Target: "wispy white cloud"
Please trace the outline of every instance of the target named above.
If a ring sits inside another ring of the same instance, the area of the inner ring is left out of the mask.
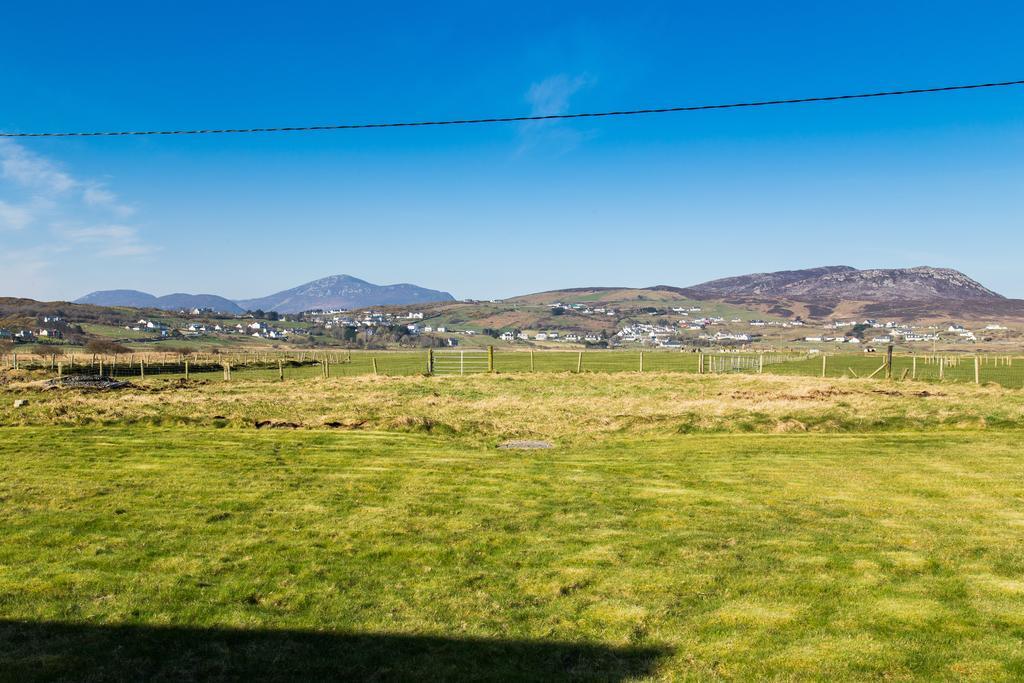
[[[76,258],[82,255],[98,257],[138,257],[158,250],[143,239],[138,228],[125,222],[135,211],[102,181],[77,177],[52,160],[12,141],[0,139],[0,231],[5,231],[11,237],[0,244],[4,272],[28,277],[60,264],[61,252],[70,251],[65,245],[75,245]]]
[[[82,199],[88,206],[104,208],[108,209],[120,217],[128,217],[134,213],[134,208],[120,202],[119,197],[113,192],[108,189],[102,184],[97,183],[86,186],[82,193]]]
[[[570,76],[565,74],[558,74],[531,85],[527,92],[526,97],[531,106],[531,115],[539,116],[563,114],[568,112],[571,97],[580,90],[593,84],[593,79],[587,75]]]
[[[580,91],[593,85],[595,81],[592,77],[586,74],[577,75],[557,74],[530,85],[525,95],[525,100],[529,103],[531,115],[544,116],[563,114],[570,111],[571,98]],[[588,135],[559,121],[531,121],[522,123],[519,128],[520,143],[519,152],[524,152],[532,148],[542,147],[549,151],[563,153],[577,147]]]
[[[83,200],[88,204],[92,206],[105,206],[116,203],[117,199],[115,194],[99,185],[95,185],[86,188],[83,193]]]
[[[152,253],[157,250],[154,246],[143,243],[135,227],[118,224],[105,224],[85,227],[60,227],[60,234],[66,239],[77,244],[94,245],[101,256],[134,256]]]
[[[27,206],[13,204],[0,200],[0,230],[22,230],[32,222],[34,217],[31,208]]]
[[[22,187],[51,194],[60,194],[80,186],[79,182],[51,161],[10,140],[0,139],[0,176]]]

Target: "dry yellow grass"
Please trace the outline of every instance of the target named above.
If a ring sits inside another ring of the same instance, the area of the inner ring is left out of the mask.
[[[572,443],[619,434],[652,435],[699,432],[839,432],[938,429],[1012,429],[1024,426],[1024,393],[992,386],[943,385],[777,376],[698,376],[664,373],[624,374],[565,374],[444,377],[362,377],[275,382],[251,381],[183,384],[153,379],[136,387],[113,392],[45,391],[31,382],[10,383],[0,389],[0,425],[176,424],[243,427],[264,426],[435,432],[475,439],[538,437]],[[14,399],[28,399],[28,406],[13,409]]]

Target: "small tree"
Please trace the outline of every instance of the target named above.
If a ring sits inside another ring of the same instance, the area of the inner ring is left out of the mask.
[[[871,326],[863,323],[858,323],[853,327],[849,333],[849,336],[855,337],[859,339],[863,339],[865,331],[871,328]]]

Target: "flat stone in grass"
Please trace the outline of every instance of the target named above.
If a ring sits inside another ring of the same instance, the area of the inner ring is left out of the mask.
[[[510,440],[500,443],[498,446],[499,449],[508,450],[524,450],[547,449],[555,447],[551,442],[539,440]]]

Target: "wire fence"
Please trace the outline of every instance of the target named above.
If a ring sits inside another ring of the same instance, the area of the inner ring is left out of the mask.
[[[1024,357],[1006,355],[902,354],[892,355],[864,353],[856,354],[725,352],[706,353],[671,351],[613,350],[570,351],[566,350],[521,351],[492,349],[432,350],[406,351],[317,351],[221,354],[125,354],[114,356],[85,354],[45,355],[29,354],[7,354],[0,356],[1,369],[24,371],[45,377],[89,376],[138,381],[154,379],[217,381],[248,380],[284,380],[372,375],[462,375],[478,373],[557,373],[671,372],[697,374],[769,374],[834,378],[882,379],[985,384],[992,383],[1014,389],[1024,388]]]

